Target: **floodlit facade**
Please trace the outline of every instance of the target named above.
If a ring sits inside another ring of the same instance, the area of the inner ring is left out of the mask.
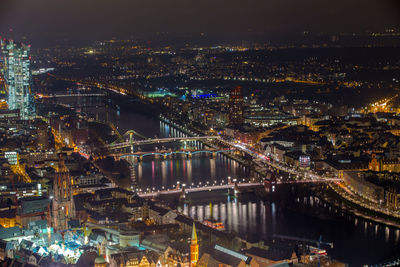
[[[33,118],[35,115],[35,110],[32,92],[32,79],[30,63],[30,46],[15,42],[12,40],[1,40],[1,47],[3,63],[3,75],[5,79],[5,83],[7,92],[7,102],[9,110],[19,110],[21,119],[26,120]]]

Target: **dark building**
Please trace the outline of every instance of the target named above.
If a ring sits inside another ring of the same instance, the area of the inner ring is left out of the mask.
[[[54,148],[54,140],[51,129],[48,124],[41,120],[36,121],[37,133],[37,148],[40,150],[47,150],[51,148]]]
[[[239,125],[243,123],[243,100],[242,87],[238,86],[231,91],[229,99],[229,124],[232,125]]]

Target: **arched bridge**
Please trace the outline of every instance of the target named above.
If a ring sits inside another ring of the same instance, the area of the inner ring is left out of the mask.
[[[214,155],[218,153],[234,152],[236,150],[230,149],[223,149],[219,150],[213,149],[203,149],[199,150],[193,149],[187,149],[183,150],[173,151],[166,150],[162,150],[150,152],[142,152],[142,151],[123,153],[113,154],[113,156],[121,158],[124,158],[132,156],[137,158],[142,159],[145,157],[154,156],[160,156],[164,158],[166,158],[173,155],[180,155],[178,154],[184,155],[188,157],[192,157],[194,155],[204,153],[208,153]]]

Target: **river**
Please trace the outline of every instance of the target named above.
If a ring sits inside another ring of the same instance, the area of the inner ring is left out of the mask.
[[[346,216],[316,198],[297,199],[284,190],[276,192],[283,199],[293,199],[293,201],[266,201],[255,198],[241,199],[233,199],[223,194],[209,193],[202,193],[199,197],[193,196],[190,204],[179,207],[179,210],[190,216],[201,220],[210,216],[209,203],[213,202],[214,208],[213,217],[223,222],[228,230],[236,232],[243,237],[254,239],[268,239],[274,234],[289,235],[317,240],[321,234],[323,239],[334,243],[334,248],[327,249],[329,256],[353,266],[358,266],[376,264],[392,258],[400,256],[399,230],[351,216]],[[248,175],[246,168],[221,155],[213,159],[206,155],[198,155],[191,159],[179,158],[164,160],[150,158],[134,163],[139,186],[143,189],[172,187],[178,182],[190,184],[203,183],[223,180],[229,176],[240,179]],[[95,114],[98,119],[107,119],[113,122],[121,133],[132,129],[148,137],[167,137],[181,134],[176,130],[154,118],[124,110],[101,106],[81,109],[85,111]],[[308,211],[318,210],[317,216],[311,215]],[[296,208],[296,201],[302,204],[301,208]],[[97,100],[93,99],[89,102]]]

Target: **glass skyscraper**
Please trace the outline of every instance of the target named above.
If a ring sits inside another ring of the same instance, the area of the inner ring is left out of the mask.
[[[5,79],[5,83],[7,92],[7,102],[9,110],[19,110],[21,119],[25,120],[33,118],[35,115],[35,109],[32,91],[32,77],[30,63],[30,46],[15,42],[12,40],[1,40],[1,48],[3,60],[3,75]]]

